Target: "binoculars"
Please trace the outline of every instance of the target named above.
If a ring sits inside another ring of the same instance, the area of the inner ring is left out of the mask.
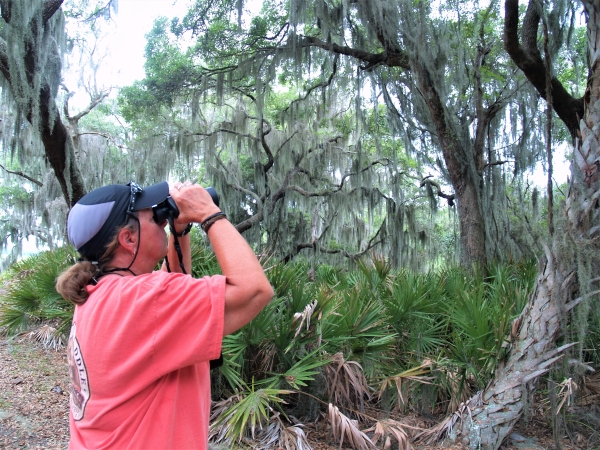
[[[153,218],[156,223],[161,223],[165,221],[170,219],[171,221],[175,219],[179,216],[179,210],[175,202],[171,196],[168,196],[165,200],[152,208],[153,214]],[[215,189],[211,187],[207,187],[206,190],[210,195],[215,205],[219,206],[219,198],[217,193]]]

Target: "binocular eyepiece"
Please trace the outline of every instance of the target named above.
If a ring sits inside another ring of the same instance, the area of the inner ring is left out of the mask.
[[[156,223],[161,223],[169,219],[174,220],[179,216],[179,210],[175,202],[171,196],[168,196],[165,200],[152,208],[153,214],[153,218]],[[215,189],[211,187],[207,187],[206,190],[210,195],[215,205],[219,206],[219,198],[217,193]]]

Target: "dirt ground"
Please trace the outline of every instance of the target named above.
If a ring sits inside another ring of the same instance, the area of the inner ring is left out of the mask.
[[[69,406],[67,364],[64,352],[45,349],[28,338],[9,340],[0,337],[0,449],[67,449],[69,437],[68,422],[68,410]],[[521,423],[516,427],[514,436],[501,448],[512,449],[550,450],[558,448],[555,443],[551,428],[543,416],[534,414],[528,423]],[[582,432],[572,432],[560,438],[560,446],[565,450],[600,449],[600,442],[594,442],[592,438],[599,430],[593,430],[582,426]],[[305,427],[305,431],[314,450],[338,450],[325,421]],[[449,443],[441,443],[436,446],[419,446],[418,449],[447,449],[460,450],[462,446]]]

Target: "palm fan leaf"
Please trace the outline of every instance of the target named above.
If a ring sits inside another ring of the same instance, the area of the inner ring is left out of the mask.
[[[376,424],[368,429],[364,430],[364,433],[373,432],[372,442],[376,445],[380,439],[384,442],[384,448],[391,448],[392,441],[395,440],[398,445],[398,450],[408,450],[413,448],[411,444],[410,437],[407,429],[414,431],[422,431],[421,429],[413,427],[391,419],[382,419],[384,420],[377,421]]]
[[[403,385],[411,381],[423,384],[431,384],[432,377],[428,376],[431,372],[431,368],[432,362],[426,359],[423,363],[416,367],[411,368],[393,376],[388,377],[383,380],[379,392],[379,397],[381,397],[387,388],[395,384],[397,390],[399,406],[401,408],[407,403],[403,394]]]
[[[341,449],[345,440],[355,449],[377,449],[376,445],[371,441],[367,435],[358,428],[358,421],[349,418],[340,412],[338,408],[330,403],[329,406],[329,419],[334,439],[339,442],[339,448]]]
[[[272,411],[271,404],[286,403],[280,396],[293,393],[292,391],[277,389],[259,389],[240,394],[235,395],[231,401],[217,405],[218,408],[226,407],[218,416],[213,412],[212,417],[217,417],[214,423],[211,424],[209,437],[213,439],[217,442],[223,441],[230,444],[235,441],[240,442],[245,436],[248,430],[253,440],[256,435],[257,428],[262,429],[269,421],[270,415]]]
[[[371,398],[370,388],[363,372],[361,365],[355,361],[346,361],[341,352],[337,352],[332,358],[326,369],[328,384],[328,393],[329,399],[337,404],[350,409],[364,411],[364,400]]]
[[[275,448],[289,450],[313,450],[303,429],[303,424],[288,425],[284,424],[280,417],[280,413],[278,412],[271,415],[270,424],[260,436],[255,447],[259,450],[266,450]]]

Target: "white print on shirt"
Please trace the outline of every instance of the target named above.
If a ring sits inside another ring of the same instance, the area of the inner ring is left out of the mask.
[[[88,380],[88,376],[83,357],[76,336],[76,323],[73,322],[68,343],[67,353],[69,368],[69,373],[71,382],[70,393],[70,407],[73,418],[77,421],[83,419],[85,408],[90,396],[90,390]]]

